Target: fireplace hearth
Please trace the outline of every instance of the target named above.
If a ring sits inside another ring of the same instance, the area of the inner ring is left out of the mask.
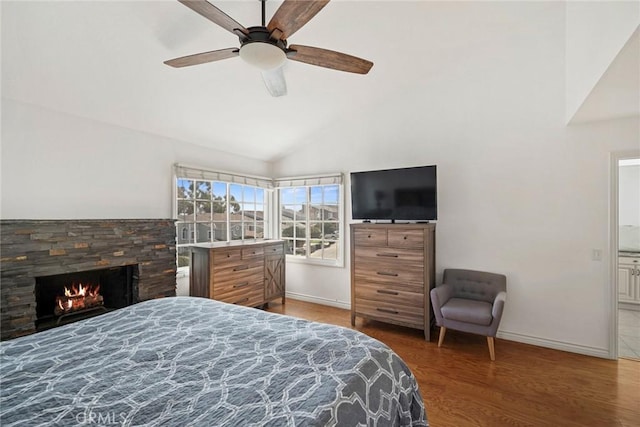
[[[73,321],[77,317],[88,316],[154,298],[176,296],[176,268],[175,225],[172,219],[107,219],[103,220],[0,220],[0,310],[1,316],[0,339],[4,340],[36,332],[49,327],[51,323],[63,323]],[[56,291],[43,291],[41,282],[47,277],[85,273],[89,275],[98,274],[102,276],[97,279],[87,278],[72,279]],[[100,286],[99,293],[103,300],[101,309],[98,303],[90,313],[78,307],[85,303],[91,304],[90,298],[79,301],[79,284],[85,285]],[[72,303],[77,308],[61,315],[55,315],[56,297],[61,297],[62,305]],[[110,277],[103,283],[103,275],[125,276],[127,285],[112,285]],[[69,296],[65,296],[64,286],[70,287]],[[45,305],[41,305],[41,299],[47,300]],[[119,295],[113,296],[114,288]]]

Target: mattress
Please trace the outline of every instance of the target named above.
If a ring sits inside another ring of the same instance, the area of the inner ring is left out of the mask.
[[[414,376],[403,360],[386,345],[357,331],[200,298],[175,297],[147,301],[99,316],[54,329],[0,343],[0,426],[70,425],[171,426],[424,426],[428,425],[423,400]]]

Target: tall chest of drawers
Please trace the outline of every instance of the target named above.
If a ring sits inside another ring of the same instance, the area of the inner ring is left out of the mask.
[[[435,224],[428,223],[406,224],[382,224],[360,223],[350,225],[351,255],[351,324],[355,325],[355,316],[424,330],[425,339],[430,341],[430,328],[432,320],[432,311],[429,292],[435,285]]]
[[[239,305],[256,307],[275,299],[280,298],[285,302],[285,264],[284,241],[258,241],[256,242],[242,242],[199,244],[190,247],[191,254],[190,295],[208,298]]]

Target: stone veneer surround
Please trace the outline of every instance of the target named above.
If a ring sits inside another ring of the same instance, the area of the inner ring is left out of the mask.
[[[174,219],[110,219],[106,220],[0,220],[0,339],[7,339],[35,332],[36,309],[35,290],[35,277],[45,276],[128,265],[138,265],[138,294],[134,296],[134,302],[168,296],[176,296],[176,245]]]

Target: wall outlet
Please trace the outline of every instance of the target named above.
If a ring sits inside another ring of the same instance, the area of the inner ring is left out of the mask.
[[[592,260],[595,261],[601,261],[602,259],[602,250],[600,249],[593,249],[592,252]]]

